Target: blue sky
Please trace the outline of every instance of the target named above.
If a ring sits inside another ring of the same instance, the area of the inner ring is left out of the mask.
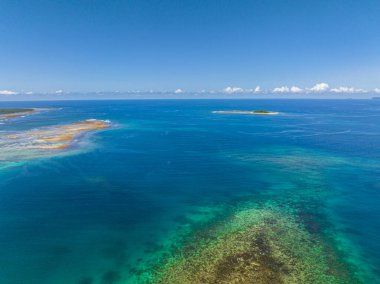
[[[182,92],[199,92],[203,91],[230,94],[265,94],[354,93],[359,95],[380,90],[380,0],[313,0],[241,0],[237,1],[213,0],[169,0],[99,1],[95,0],[59,1],[0,0],[0,94],[10,96],[15,93],[49,93],[61,95],[70,92],[80,93],[89,92],[166,91],[178,90],[176,95],[181,96]],[[314,88],[323,82],[329,86],[317,92]]]

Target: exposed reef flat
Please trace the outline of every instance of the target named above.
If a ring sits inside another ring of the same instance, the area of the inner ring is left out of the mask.
[[[24,136],[32,138],[31,144],[29,147],[33,148],[48,149],[64,149],[68,147],[73,141],[76,137],[82,133],[87,131],[104,129],[109,127],[109,121],[98,120],[94,119],[88,119],[90,120],[81,121],[66,125],[58,126],[50,128],[40,131],[29,131],[25,133],[12,135],[7,136],[8,139],[16,139],[21,136],[26,137]]]
[[[211,283],[255,283],[259,284],[272,283],[357,283],[349,274],[345,268],[338,264],[335,253],[320,240],[306,229],[292,212],[272,206],[265,206],[260,208],[244,209],[236,212],[225,222],[198,234],[196,237],[170,256],[162,265],[158,265],[153,275],[146,283],[163,283],[167,284],[182,283],[206,284]]]
[[[5,167],[10,164],[14,164],[21,161],[50,156],[55,153],[60,153],[60,150],[65,150],[76,142],[81,141],[80,137],[83,134],[92,131],[105,129],[110,127],[110,122],[106,120],[87,119],[89,120],[86,120],[64,125],[57,125],[24,131],[7,133],[0,135],[0,146],[3,151],[0,154],[0,168]]]
[[[51,149],[62,149],[67,148],[74,139],[77,136],[83,132],[93,130],[98,130],[108,128],[110,122],[106,121],[93,119],[82,121],[71,124],[60,126],[57,127],[56,131],[51,132],[47,131],[37,132],[31,133],[31,136],[36,137],[36,141],[39,144],[34,147],[40,148]]]
[[[214,111],[211,113],[222,114],[237,114],[254,115],[277,115],[280,113],[278,112],[263,110],[225,110],[217,110],[219,111]]]

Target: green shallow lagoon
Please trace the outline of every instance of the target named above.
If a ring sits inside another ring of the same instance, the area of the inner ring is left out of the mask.
[[[1,135],[53,127],[88,119],[110,120],[114,127],[78,138],[74,147],[58,153],[50,151],[37,155],[21,151],[16,158],[10,150],[27,144],[7,144],[7,151],[0,152],[0,270],[0,284],[37,284],[223,283],[378,283],[380,262],[378,235],[380,231],[380,135],[380,126],[376,122],[380,115],[380,103],[365,101],[128,101],[4,103],[1,107],[55,109],[0,124]],[[268,109],[281,112],[275,116],[252,116],[216,115],[211,112],[220,109]]]

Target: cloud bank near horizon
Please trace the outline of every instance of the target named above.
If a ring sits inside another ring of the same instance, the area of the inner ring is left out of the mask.
[[[172,94],[180,96],[186,94],[209,94],[240,95],[247,95],[251,94],[255,95],[267,95],[306,94],[330,94],[334,95],[343,94],[380,94],[380,88],[366,89],[345,86],[331,87],[328,83],[322,82],[309,87],[290,86],[292,87],[284,86],[276,87],[268,89],[264,89],[259,85],[253,88],[245,88],[234,86],[228,86],[221,90],[211,90],[191,91],[187,91],[181,88],[177,88],[172,91],[159,91],[151,90],[147,91],[141,90],[121,91],[85,92],[69,92],[61,89],[54,91],[48,92],[19,91],[4,89],[6,90],[0,90],[0,96],[11,97],[21,95],[34,95],[38,94],[43,95],[52,95],[61,96],[71,94],[88,94],[95,93],[99,95],[104,94],[142,94],[146,93],[153,94],[155,93],[160,94]]]
[[[369,90],[360,88],[343,86],[336,87],[332,88],[328,83],[321,82],[323,83],[318,83],[311,87],[307,87],[303,88],[296,86],[290,86],[292,87],[284,86],[277,87],[270,89],[266,90],[262,90],[258,85],[253,93],[272,94],[329,94],[327,93],[334,94],[355,94],[376,93],[380,93],[380,88],[376,88]],[[244,89],[240,87],[227,87],[222,91],[229,94],[238,93],[252,93],[252,89]]]
[[[10,95],[14,95],[19,94],[17,92],[9,90],[0,90],[0,95],[7,95],[5,96]]]

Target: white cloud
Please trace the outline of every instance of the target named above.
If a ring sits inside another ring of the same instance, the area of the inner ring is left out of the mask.
[[[63,92],[63,90],[58,90],[54,92],[57,94],[62,94]]]
[[[332,88],[330,91],[334,93],[366,93],[367,91],[363,89],[357,89],[353,87],[344,87],[343,86],[336,88]]]
[[[282,87],[273,88],[272,93],[301,93],[305,91],[302,88],[295,86],[290,87],[290,88],[286,86],[282,86]]]
[[[368,93],[368,91],[364,89],[362,89],[358,88],[360,89],[355,89],[355,92],[358,93]]]
[[[376,93],[380,93],[380,88],[375,88],[373,91]]]
[[[296,86],[292,86],[290,89],[290,92],[293,93],[302,93],[303,91],[304,90]]]
[[[179,88],[174,91],[175,94],[179,94],[185,92],[181,89]]]
[[[34,93],[32,91],[29,91],[24,94],[31,95]]]
[[[261,87],[258,85],[254,88],[246,89],[243,90],[243,92],[250,93],[261,93],[262,91]]]
[[[312,92],[325,92],[329,90],[329,85],[326,83],[319,83],[315,85],[311,88],[307,90],[310,90]]]
[[[290,89],[286,86],[282,86],[284,87],[278,87],[273,89],[272,92],[275,93],[289,93],[290,91]]]
[[[9,90],[0,90],[0,95],[13,95],[17,94],[17,92]]]
[[[354,92],[354,88],[344,87],[340,87],[336,88],[332,88],[330,91],[334,93],[352,93]]]
[[[226,93],[231,94],[236,93],[240,93],[244,91],[242,88],[238,87],[226,87],[223,91]]]
[[[199,91],[199,93],[204,94],[212,94],[219,93],[219,91],[211,90],[209,90],[203,89]]]

